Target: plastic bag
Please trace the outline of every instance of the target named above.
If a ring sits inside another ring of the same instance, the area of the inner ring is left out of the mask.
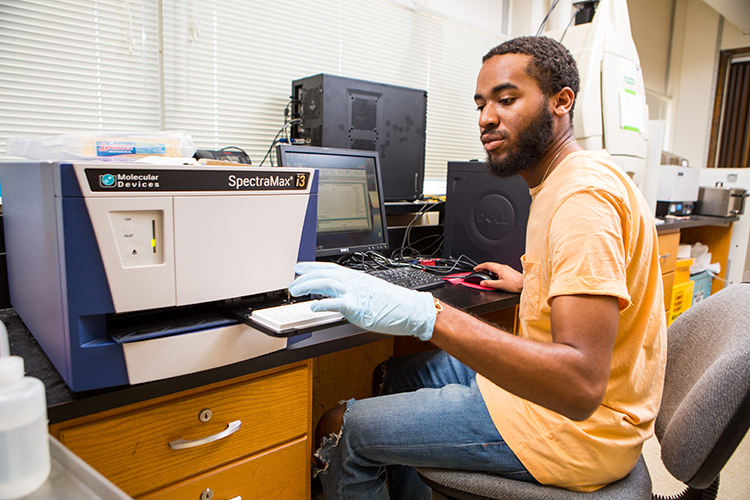
[[[106,160],[129,161],[148,156],[191,157],[196,152],[191,135],[184,131],[158,131],[154,132],[88,132],[36,138],[8,137],[5,153],[14,156],[19,156],[34,160]]]
[[[721,271],[721,266],[719,262],[711,263],[712,254],[708,252],[709,247],[697,241],[691,248],[690,256],[694,259],[694,264],[690,266],[690,274],[693,275],[707,270],[713,277]]]

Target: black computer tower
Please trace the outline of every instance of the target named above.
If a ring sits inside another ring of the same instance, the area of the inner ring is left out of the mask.
[[[381,173],[385,201],[411,201],[421,198],[423,189],[425,150],[426,106],[427,93],[421,90],[341,77],[323,74],[292,81],[292,118],[302,120],[292,126],[291,136],[295,139],[305,139],[309,145],[326,147],[378,151],[380,156]]]
[[[531,201],[528,186],[520,176],[502,179],[491,176],[487,173],[483,162],[449,162],[447,170],[447,186],[444,222],[444,258],[455,258],[464,255],[479,263],[489,261],[506,264],[522,272],[520,257],[525,253],[526,230]]]

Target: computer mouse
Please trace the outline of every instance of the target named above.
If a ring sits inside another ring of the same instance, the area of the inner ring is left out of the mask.
[[[485,280],[497,280],[497,274],[487,271],[488,272],[482,271],[475,271],[468,275],[463,278],[464,281],[470,283],[475,284],[479,284]]]

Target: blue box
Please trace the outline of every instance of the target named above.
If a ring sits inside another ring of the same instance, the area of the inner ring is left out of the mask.
[[[707,271],[704,271],[690,276],[690,280],[694,281],[693,305],[709,297],[711,293],[712,277]]]

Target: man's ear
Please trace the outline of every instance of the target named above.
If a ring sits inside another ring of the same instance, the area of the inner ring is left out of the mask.
[[[553,108],[553,113],[558,116],[563,116],[569,113],[573,106],[575,99],[575,94],[569,87],[565,87],[552,97],[551,101]]]

